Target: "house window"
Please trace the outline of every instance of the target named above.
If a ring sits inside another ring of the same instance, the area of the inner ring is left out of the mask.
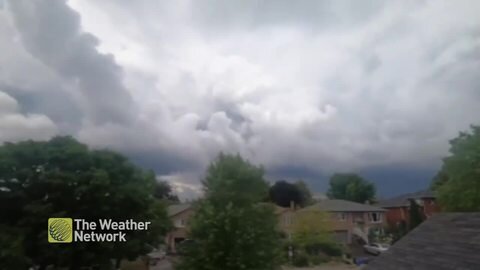
[[[369,216],[370,222],[375,223],[379,223],[381,222],[383,218],[383,214],[382,213],[374,212],[373,213],[369,213]]]
[[[286,215],[286,217],[285,215],[283,219],[284,221],[284,225],[287,225],[288,226],[292,224],[292,220],[290,215]]]
[[[347,213],[337,213],[337,220],[342,221],[346,221],[348,216]]]
[[[186,220],[184,219],[179,219],[175,221],[175,227],[182,228],[186,226]]]

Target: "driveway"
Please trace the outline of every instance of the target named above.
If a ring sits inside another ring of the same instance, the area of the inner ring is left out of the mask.
[[[281,269],[286,270],[356,270],[360,269],[359,267],[350,265],[342,264],[325,264],[327,265],[323,265],[311,268],[290,268],[284,267]],[[164,260],[160,261],[154,266],[150,266],[150,270],[173,270],[173,267],[169,260]]]
[[[284,268],[284,270],[353,270],[362,269],[356,266],[344,264],[326,264],[324,265],[318,266],[310,268]]]
[[[173,266],[172,265],[168,259],[165,259],[160,261],[154,266],[150,266],[149,270],[173,270]]]

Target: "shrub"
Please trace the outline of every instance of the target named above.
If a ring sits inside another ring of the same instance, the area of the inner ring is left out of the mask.
[[[322,243],[318,243],[316,244],[318,249],[324,253],[329,256],[341,256],[343,252],[341,246],[335,243],[331,242],[324,242]]]
[[[328,262],[331,259],[327,255],[323,253],[319,253],[319,254],[314,256],[310,256],[309,259],[310,263],[314,265],[320,265],[320,264]]]
[[[296,253],[293,259],[293,265],[296,267],[305,267],[309,266],[309,259],[307,255],[303,253]]]

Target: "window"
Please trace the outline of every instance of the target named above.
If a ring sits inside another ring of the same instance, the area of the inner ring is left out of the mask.
[[[180,228],[182,228],[186,226],[186,220],[184,219],[179,219],[175,221],[175,227]]]
[[[346,213],[337,213],[337,220],[344,221],[346,221],[348,216],[348,214]]]
[[[287,226],[292,224],[292,220],[290,215],[285,215],[283,219],[283,220],[284,225],[288,225]]]
[[[382,213],[372,212],[374,213],[369,213],[369,216],[370,222],[375,223],[379,223],[381,222],[383,218],[383,214]]]

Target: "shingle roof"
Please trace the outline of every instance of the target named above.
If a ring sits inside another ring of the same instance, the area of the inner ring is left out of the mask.
[[[448,213],[436,214],[427,220],[392,246],[388,251],[371,261],[365,270],[408,270],[412,269],[427,270],[476,270],[480,269],[480,212],[475,213]]]
[[[436,196],[433,191],[427,190],[422,190],[424,191],[420,191],[412,193],[405,194],[389,199],[385,200],[381,200],[377,205],[377,206],[385,208],[398,207],[405,207],[409,206],[409,199],[431,198],[435,198]]]
[[[167,207],[168,216],[173,216],[179,214],[179,213],[184,211],[190,208],[192,206],[189,204],[174,204],[176,205],[171,205]]]
[[[387,210],[375,206],[364,204],[343,200],[338,200],[325,200],[318,202],[311,206],[305,208],[300,211],[315,210],[313,209],[320,210],[330,212],[382,212]]]

